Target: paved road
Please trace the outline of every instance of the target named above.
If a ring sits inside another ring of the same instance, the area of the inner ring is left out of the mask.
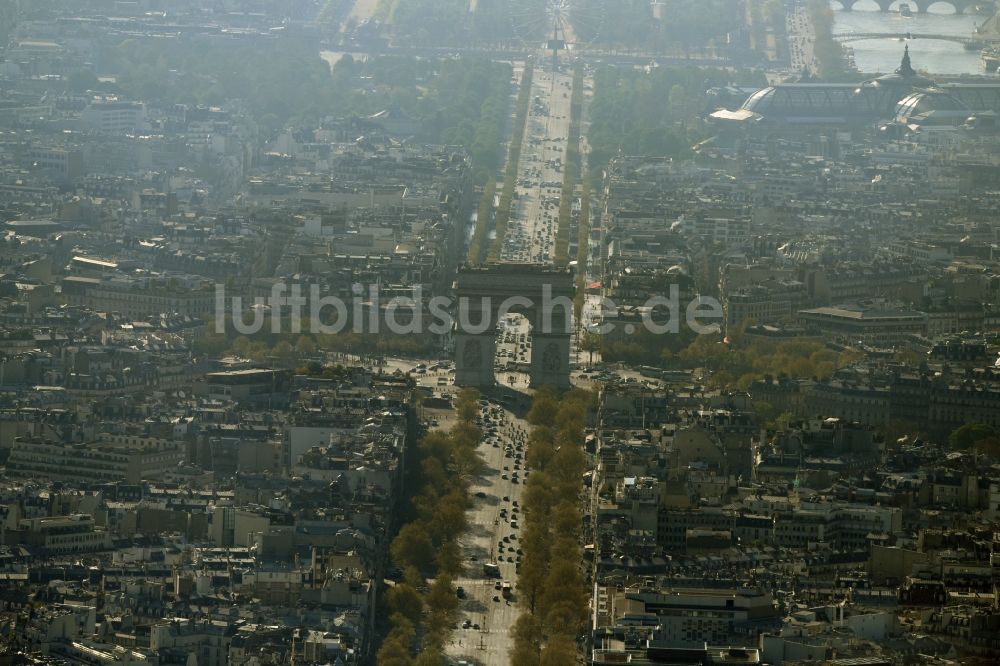
[[[806,68],[815,73],[819,67],[814,52],[815,35],[812,23],[805,7],[797,4],[786,14],[786,28],[788,36],[790,55],[790,67],[792,72],[800,73]]]
[[[550,60],[540,59],[535,69],[532,86],[532,97],[522,150],[517,172],[516,202],[501,255],[502,261],[550,264],[553,258],[559,206],[567,146],[566,140],[570,123],[572,72],[567,66],[564,71],[553,71]]]
[[[485,430],[493,429],[495,434],[486,434],[479,447],[486,464],[484,472],[472,485],[473,505],[469,513],[469,529],[461,541],[463,557],[466,563],[466,575],[455,582],[464,589],[466,598],[460,602],[459,625],[447,650],[448,656],[490,666],[504,666],[509,663],[510,629],[519,614],[516,597],[508,605],[494,585],[504,579],[516,585],[516,567],[518,540],[521,530],[512,526],[518,515],[514,504],[521,505],[524,476],[530,473],[517,458],[524,454],[520,448],[528,430],[528,424],[496,405],[491,405],[483,411],[491,419],[483,424]],[[483,573],[483,563],[497,562],[502,578],[487,578]],[[473,627],[462,628],[466,620],[471,625],[480,625],[478,630]],[[521,478],[517,483],[512,480],[515,473]]]

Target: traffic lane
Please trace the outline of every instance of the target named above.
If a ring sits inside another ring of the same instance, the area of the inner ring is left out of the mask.
[[[515,452],[526,440],[528,424],[503,409],[504,418],[496,427],[499,447],[494,447],[487,436],[479,446],[487,467],[472,485],[474,503],[468,532],[461,542],[466,558],[476,556],[475,562],[467,559],[466,576],[455,582],[464,589],[466,598],[460,602],[458,626],[447,654],[486,664],[506,664],[511,645],[508,631],[519,614],[515,597],[509,604],[494,586],[501,580],[516,582],[515,563],[505,561],[507,556],[514,556],[505,552],[504,562],[498,562],[501,573],[501,579],[486,578],[483,573],[481,556],[490,553],[498,556],[496,545],[503,542],[503,537],[518,536],[520,532],[499,517],[500,508],[507,506],[509,513],[514,501],[521,503],[522,483],[513,483],[508,472],[508,479],[501,479],[504,465],[511,467],[513,458],[505,457],[505,444],[510,443]],[[475,624],[480,625],[478,631],[471,627]],[[470,627],[462,628],[467,619]]]
[[[537,188],[538,195],[533,201],[534,206],[529,220],[532,224],[530,231],[533,252],[538,259],[548,253],[550,257],[553,254],[558,221],[558,204],[561,188],[550,187],[541,183],[561,183],[563,178],[561,172],[554,167],[555,158],[547,158],[547,153],[555,153],[561,163],[565,162],[565,137],[568,133],[569,120],[568,113],[568,100],[548,93],[548,114],[544,136],[540,143],[533,144],[534,152],[541,155],[543,165]],[[546,196],[554,203],[555,217],[546,217],[546,208],[543,202]],[[567,77],[557,77],[555,81],[561,84]],[[553,138],[561,140],[553,142]]]
[[[468,552],[467,557],[477,557],[476,563],[481,563],[482,556],[499,557],[499,544],[504,543],[503,538],[517,533],[517,528],[510,528],[510,522],[515,505],[519,509],[525,471],[523,458],[526,435],[526,424],[517,421],[511,413],[503,410],[502,421],[484,424],[484,436],[479,448],[480,453],[484,460],[484,471],[474,482],[471,489],[475,502],[471,525],[474,529],[474,540],[466,545],[477,550]],[[510,554],[505,549],[503,562],[499,562],[502,573],[513,573],[514,563],[506,561]],[[492,435],[488,434],[490,429],[496,432]]]
[[[557,229],[557,215],[553,217],[552,211],[557,211],[560,188],[543,187],[544,182],[562,183],[562,175],[550,164],[555,158],[545,159],[552,152],[564,162],[569,122],[569,98],[561,96],[561,91],[572,78],[559,74],[555,76],[544,75],[537,78],[538,86],[533,86],[531,112],[528,125],[529,153],[522,156],[517,172],[518,183],[539,179],[530,189],[518,185],[518,203],[513,214],[519,226],[510,226],[504,242],[503,256],[508,259],[543,261],[546,255],[552,260]],[[551,210],[545,207],[543,201],[546,196],[556,203]],[[514,236],[515,230],[523,235],[519,238]],[[540,168],[533,166],[536,162],[544,165]]]

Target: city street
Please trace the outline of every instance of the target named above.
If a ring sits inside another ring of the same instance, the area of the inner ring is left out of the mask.
[[[502,261],[549,264],[553,258],[567,145],[566,141],[569,129],[573,78],[571,68],[563,66],[561,71],[552,71],[551,60],[541,59],[535,69],[532,86],[532,96],[522,151],[518,167],[515,205],[501,253]]]
[[[527,423],[493,403],[483,410],[484,437],[479,448],[485,462],[485,469],[471,488],[473,507],[469,515],[469,528],[461,543],[463,557],[466,563],[466,575],[454,583],[463,589],[465,598],[461,601],[458,622],[447,656],[488,665],[499,666],[509,663],[510,630],[518,615],[516,583],[520,529],[518,522],[524,479],[529,473],[524,467],[523,448],[528,429]],[[508,581],[516,587],[508,604],[499,589],[502,581]],[[484,564],[497,563],[500,573],[499,577],[484,575]]]
[[[466,574],[454,582],[460,593],[460,611],[448,656],[453,659],[498,666],[509,663],[510,630],[519,614],[516,586],[520,528],[518,522],[525,477],[530,473],[524,468],[523,451],[529,425],[497,404],[486,404],[481,413],[484,436],[479,448],[486,466],[470,490],[473,505],[468,515],[469,528],[461,542]],[[553,262],[570,122],[573,75],[569,67],[554,71],[550,60],[542,58],[534,72],[527,125],[517,172],[516,196],[506,238],[502,239],[501,262],[548,264]],[[501,325],[497,340],[497,382],[520,391],[527,391],[531,344],[530,325],[522,316],[513,315]],[[420,385],[431,387],[437,393],[455,393],[452,373],[390,360],[390,366],[411,374]],[[427,410],[425,417],[432,418],[437,427],[446,428],[454,421],[442,410]],[[590,388],[590,379],[574,372],[573,383]],[[506,599],[501,588],[506,581],[515,587],[510,599]],[[487,572],[485,565],[496,565],[500,573]]]

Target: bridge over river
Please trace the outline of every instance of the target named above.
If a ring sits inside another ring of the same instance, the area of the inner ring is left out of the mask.
[[[873,32],[869,33],[850,32],[833,35],[834,39],[842,43],[866,40],[883,39],[896,39],[900,41],[925,39],[926,40],[941,40],[959,43],[970,49],[978,49],[991,45],[1000,45],[1000,38],[975,35],[966,37],[961,35],[905,32]]]
[[[917,13],[926,13],[932,5],[940,4],[952,6],[956,14],[962,14],[971,11],[976,11],[977,7],[992,4],[984,0],[874,0],[882,12],[889,12],[898,9],[899,5],[906,4],[915,9]],[[860,0],[836,0],[843,10],[850,11]]]

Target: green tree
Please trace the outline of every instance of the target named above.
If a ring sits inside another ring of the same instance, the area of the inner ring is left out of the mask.
[[[314,355],[317,351],[317,347],[311,336],[303,335],[298,338],[296,345],[296,350],[299,354],[306,355]]]
[[[272,354],[282,360],[289,360],[295,357],[295,351],[290,343],[286,340],[281,340],[272,348]]]
[[[589,353],[589,358],[588,363],[593,365],[593,353],[601,350],[602,344],[602,336],[588,331],[583,333],[580,340],[580,349]]]
[[[95,90],[99,87],[99,79],[89,70],[79,69],[71,72],[66,79],[66,87],[68,93],[80,94]]]
[[[759,424],[764,427],[769,428],[773,427],[775,420],[780,415],[780,410],[770,403],[762,400],[755,400],[753,403],[753,408]]]
[[[990,425],[981,423],[973,423],[961,426],[952,432],[949,437],[949,444],[952,449],[959,451],[967,451],[972,450],[978,453],[983,453],[993,456],[1000,454],[1000,433]]]

